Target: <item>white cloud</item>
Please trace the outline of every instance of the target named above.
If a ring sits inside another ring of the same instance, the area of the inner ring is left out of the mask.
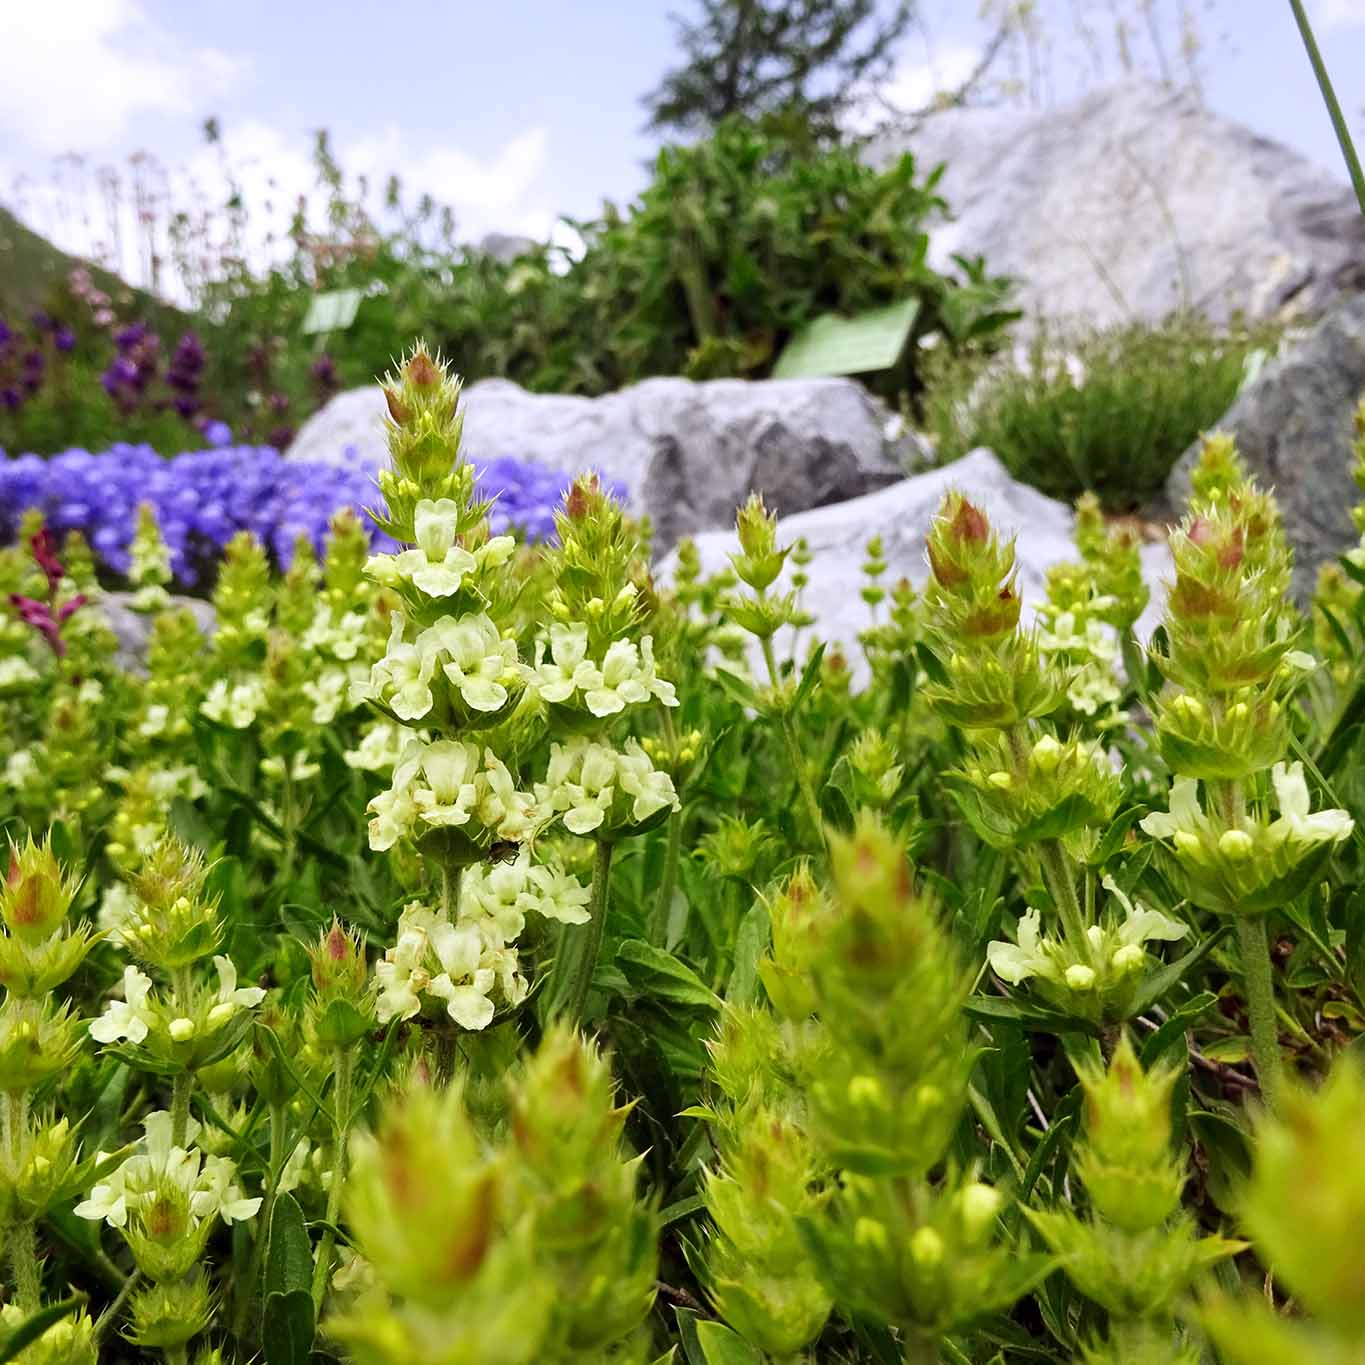
[[[974,71],[981,57],[981,51],[977,47],[955,45],[946,48],[930,61],[907,62],[900,65],[881,92],[884,98],[899,111],[912,112],[927,108],[938,95],[956,90]]]
[[[896,66],[888,80],[871,92],[853,112],[848,121],[850,130],[855,133],[870,132],[886,121],[888,115],[914,113],[929,107],[937,96],[956,90],[975,70],[982,54],[978,48],[965,45],[949,45],[934,54],[932,59],[917,58],[904,60]]]
[[[1321,0],[1316,9],[1316,17],[1324,28],[1341,27],[1365,23],[1365,0]]]
[[[166,173],[153,162],[114,167],[121,188],[109,194],[107,177],[88,162],[55,161],[49,177],[27,176],[10,204],[28,224],[71,253],[96,258],[134,283],[150,286],[149,262],[154,254],[168,265],[157,282],[163,292],[183,301],[194,289],[177,277],[166,225],[174,212],[183,212],[190,227],[185,241],[193,273],[217,277],[223,255],[242,253],[257,269],[284,258],[293,250],[287,234],[299,200],[306,200],[308,227],[323,238],[329,235],[325,194],[318,184],[312,136],[286,133],[265,122],[251,121],[227,126],[218,145],[202,145],[182,168]],[[380,226],[390,220],[382,200],[389,174],[399,172],[409,209],[423,193],[454,210],[458,240],[470,243],[493,231],[574,245],[537,191],[548,148],[548,133],[541,127],[528,128],[484,159],[453,145],[416,146],[394,126],[332,148],[345,177],[345,196],[357,198],[361,176],[366,182],[365,208]],[[148,222],[137,216],[135,182],[139,177],[153,195],[154,210]],[[245,207],[239,240],[225,205],[235,189]]]
[[[137,0],[65,0],[56,8],[29,0],[5,0],[0,5],[0,52],[5,54],[3,79],[0,83],[0,125],[13,140],[45,152],[104,147],[118,142],[133,115],[141,111],[191,112],[232,83],[238,65],[222,52],[183,44],[149,21]]]

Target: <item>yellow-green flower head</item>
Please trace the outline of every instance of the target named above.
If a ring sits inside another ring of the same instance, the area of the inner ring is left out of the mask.
[[[738,510],[736,518],[736,529],[741,551],[729,557],[738,577],[756,592],[762,593],[775,582],[782,570],[791,547],[779,549],[776,542],[777,517],[766,510],[761,493],[754,492]]]
[[[1019,623],[1020,609],[1013,539],[1001,543],[983,512],[955,489],[947,494],[926,541],[931,577],[926,596],[935,630],[955,647],[989,643],[1013,633]]]
[[[1142,573],[1139,536],[1130,521],[1106,522],[1095,494],[1087,493],[1077,500],[1074,539],[1082,558],[1082,565],[1065,567],[1079,569],[1091,587],[1102,620],[1121,631],[1129,630],[1146,608],[1150,595]],[[1049,593],[1051,597],[1052,577],[1057,570],[1049,570]]]
[[[21,1221],[35,1221],[45,1215],[50,1208],[74,1196],[83,1188],[91,1165],[79,1163],[76,1138],[66,1117],[54,1120],[49,1114],[40,1118],[21,1134],[17,1153],[6,1153],[0,1164],[0,1225]]]
[[[1076,1168],[1099,1215],[1133,1233],[1160,1226],[1177,1210],[1185,1178],[1181,1163],[1171,1155],[1171,1097],[1181,1072],[1174,1066],[1158,1066],[1144,1072],[1125,1032],[1106,1070],[1093,1063],[1078,1065],[1078,1076],[1086,1096],[1086,1141]]]
[[[1288,712],[1282,696],[1286,687],[1254,687],[1226,693],[1206,702],[1190,691],[1168,692],[1156,701],[1155,718],[1162,755],[1172,770],[1185,776],[1207,780],[1242,780],[1264,771],[1283,755],[1288,746]],[[1315,666],[1315,660],[1299,651],[1288,651],[1279,669],[1292,685]]]
[[[537,642],[534,667],[534,683],[541,699],[552,706],[551,716],[560,720],[569,719],[558,709],[583,710],[598,721],[618,715],[629,706],[656,701],[671,708],[679,705],[673,684],[657,675],[652,636],[646,634],[638,641],[626,638],[614,640],[597,659],[590,657],[590,632],[585,623],[556,624]]]
[[[391,616],[391,635],[383,657],[371,667],[369,682],[352,688],[352,699],[373,701],[399,722],[422,722],[425,728],[456,731],[488,728],[507,716],[516,706],[533,674],[519,659],[515,640],[502,636],[490,618],[482,613],[442,617],[409,639],[413,626],[406,614],[397,610]]]
[[[621,749],[579,737],[566,744],[553,744],[545,781],[534,788],[540,821],[559,819],[570,833],[607,841],[652,829],[681,806],[670,775],[655,768],[641,744],[630,738]]]
[[[724,1319],[764,1351],[785,1359],[802,1350],[821,1332],[832,1307],[832,1296],[822,1283],[799,1228],[802,1220],[819,1217],[829,1197],[827,1186],[822,1186],[820,1161],[812,1139],[782,1111],[759,1103],[745,1106],[723,1138],[720,1169],[708,1171],[704,1195],[716,1236],[708,1249],[706,1268],[708,1287]]]
[[[129,1299],[129,1322],[126,1333],[130,1341],[147,1350],[155,1349],[163,1351],[183,1346],[206,1329],[213,1320],[215,1309],[214,1297],[201,1270],[195,1269],[188,1277],[151,1281],[136,1289]]]
[[[98,1347],[94,1333],[94,1322],[82,1309],[73,1315],[62,1319],[47,1327],[35,1342],[26,1347],[15,1358],[19,1365],[98,1365]],[[12,1301],[0,1308],[0,1339],[24,1325],[31,1315]]]
[[[1354,821],[1345,810],[1329,809],[1313,813],[1301,763],[1275,764],[1271,778],[1279,817],[1247,817],[1232,825],[1203,813],[1195,779],[1178,777],[1172,785],[1169,812],[1152,812],[1141,821],[1142,830],[1170,847],[1186,894],[1200,906],[1220,913],[1255,914],[1279,907],[1301,890],[1336,845],[1351,835]]]
[[[83,1026],[67,1004],[56,1005],[50,996],[27,1001],[11,994],[0,1003],[0,1093],[10,1094],[27,1091],[65,1070],[79,1053]]]
[[[8,872],[0,889],[0,916],[9,935],[30,944],[44,942],[63,927],[78,886],[78,880],[65,872],[52,850],[49,839],[37,845],[30,835],[22,847],[10,844]]]
[[[996,940],[987,945],[987,960],[998,978],[1014,986],[1029,981],[1031,991],[1057,1010],[1096,1022],[1128,1019],[1134,998],[1152,961],[1146,946],[1151,941],[1176,941],[1188,935],[1188,926],[1156,911],[1134,906],[1109,877],[1103,883],[1114,905],[1122,909],[1122,919],[1107,909],[1100,923],[1087,927],[1085,944],[1072,944],[1061,934],[1044,933],[1040,911],[1031,910],[1018,921],[1014,942]]]
[[[824,949],[836,912],[828,895],[811,874],[809,866],[803,863],[773,892],[763,897],[771,920],[771,953],[759,962],[759,972],[774,1008],[787,1019],[800,1021],[815,1013],[817,1002],[811,971]]]
[[[352,1171],[346,1185],[345,1206],[348,1225],[383,1286],[411,1302],[442,1311],[484,1274],[498,1271],[495,1262],[514,1250],[499,1233],[499,1217],[508,1183],[507,1162],[498,1154],[489,1154],[466,1114],[462,1089],[456,1084],[439,1093],[416,1085],[388,1106],[374,1135],[362,1134],[352,1141]]]
[[[529,795],[517,791],[510,772],[491,750],[453,739],[424,743],[413,738],[408,744],[394,771],[391,787],[370,801],[369,847],[382,852],[408,837],[457,866],[479,861],[495,841],[521,842],[533,829],[534,805]]]
[[[1314,1093],[1296,1086],[1289,1088],[1274,1116],[1264,1116],[1256,1132],[1251,1180],[1241,1199],[1241,1215],[1263,1258],[1309,1315],[1358,1344],[1365,1332],[1365,1265],[1359,1251],[1359,1232],[1365,1217],[1365,1186],[1360,1177],[1358,1145],[1365,1118],[1365,1082],[1352,1055],[1339,1056],[1327,1081]]]
[[[1046,1258],[1025,1256],[995,1240],[994,1231],[1003,1196],[970,1174],[950,1171],[945,1179],[931,1187],[847,1175],[826,1216],[809,1223],[817,1265],[842,1308],[873,1320],[893,1323],[903,1332],[928,1341],[970,1323],[980,1313],[1007,1306],[1050,1268]]]
[[[1064,837],[1086,827],[1102,826],[1112,818],[1122,797],[1122,781],[1107,753],[1097,742],[1073,738],[1064,742],[1044,734],[1020,754],[1005,738],[975,739],[963,768],[945,775],[962,812],[980,836],[996,848],[1009,848]]]
[[[259,986],[238,987],[236,967],[226,955],[215,957],[216,985],[196,980],[188,993],[168,998],[164,992],[154,991],[152,980],[136,966],[125,967],[122,982],[123,999],[110,1001],[103,1014],[88,1023],[89,1034],[95,1041],[108,1045],[123,1044],[135,1047],[168,1064],[194,1070],[220,1060],[239,1041],[252,1011],[265,999],[266,991]]]

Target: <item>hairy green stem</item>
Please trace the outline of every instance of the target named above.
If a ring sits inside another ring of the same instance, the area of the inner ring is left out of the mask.
[[[1290,0],[1290,6],[1298,26],[1301,37],[1340,146],[1361,211],[1365,215],[1365,177],[1345,118],[1333,86],[1302,0]]]
[[[354,1060],[353,1052],[345,1047],[334,1050],[334,1087],[333,1098],[335,1149],[323,1234],[317,1251],[312,1286],[315,1315],[320,1312],[330,1278],[336,1239],[336,1228],[346,1173],[348,1135],[351,1118],[351,1088]]]
[[[812,832],[824,852],[828,854],[828,844],[823,821],[817,800],[806,769],[791,712],[784,707],[780,715],[780,727]],[[763,636],[761,640],[762,651],[774,695],[780,690],[780,677],[770,636]]]
[[[657,946],[664,947],[681,854],[683,814],[680,809],[670,815],[668,821],[668,834],[663,871],[648,928],[648,941]]]
[[[1066,938],[1085,963],[1094,966],[1094,950],[1086,931],[1073,877],[1060,843],[1056,840],[1044,840],[1039,847],[1039,855],[1044,877],[1060,916]]]
[[[1266,916],[1238,915],[1237,928],[1250,1026],[1253,1056],[1262,1097],[1267,1107],[1273,1110],[1277,1107],[1284,1080],[1283,1061],[1279,1038]]]
[[[193,1084],[192,1074],[187,1071],[180,1071],[174,1078],[172,1092],[171,1119],[171,1135],[172,1145],[182,1148],[186,1146],[190,1113],[190,1097]]]
[[[590,921],[572,941],[577,945],[576,957],[567,966],[573,967],[569,991],[564,1001],[563,1012],[572,1023],[580,1023],[595,971],[604,936],[607,915],[609,877],[613,845],[606,841],[598,841],[590,903]]]
[[[163,1348],[166,1365],[188,1365],[188,1346],[183,1345]]]
[[[286,1160],[284,1153],[285,1126],[287,1121],[287,1111],[283,1104],[271,1104],[269,1120],[269,1156],[266,1186],[255,1238],[245,1279],[238,1287],[238,1297],[233,1329],[234,1336],[240,1340],[246,1335],[248,1315],[260,1289],[261,1269],[282,1170]]]
[[[25,1220],[17,1222],[8,1229],[6,1241],[13,1274],[15,1303],[26,1314],[36,1312],[41,1305],[41,1268],[37,1255],[34,1223]]]

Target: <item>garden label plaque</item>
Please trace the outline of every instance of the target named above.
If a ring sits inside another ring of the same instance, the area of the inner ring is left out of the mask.
[[[919,300],[914,298],[850,317],[827,314],[815,319],[791,339],[773,371],[775,378],[813,378],[876,372],[891,368],[902,355],[919,308]]]
[[[304,334],[326,333],[348,328],[354,320],[362,294],[360,290],[352,288],[322,292],[314,296],[303,323],[302,330]]]

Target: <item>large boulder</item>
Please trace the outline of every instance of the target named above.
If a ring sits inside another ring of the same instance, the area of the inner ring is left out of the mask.
[[[957,488],[983,509],[1001,534],[1017,534],[1016,552],[1026,619],[1045,595],[1045,571],[1054,564],[1078,558],[1071,538],[1074,516],[1070,508],[1013,479],[994,453],[981,447],[953,464],[905,479],[880,491],[833,506],[808,511],[781,519],[778,543],[788,544],[803,536],[812,554],[801,604],[815,617],[814,636],[841,645],[857,672],[862,672],[856,637],[872,623],[859,591],[868,583],[862,571],[868,539],[880,534],[888,568],[880,581],[888,588],[904,576],[921,590],[928,576],[925,538],[947,490]],[[1143,546],[1144,575],[1152,591],[1152,600],[1137,627],[1138,637],[1146,639],[1160,617],[1171,560],[1165,543]],[[725,569],[738,546],[734,533],[710,532],[695,538],[705,573]],[[677,565],[672,554],[660,565],[659,576],[666,579]],[[787,584],[791,568],[789,564],[778,584]]]
[[[1310,596],[1318,567],[1348,549],[1357,541],[1349,510],[1362,497],[1351,478],[1354,409],[1365,392],[1365,294],[1343,302],[1300,340],[1262,368],[1217,425],[1236,439],[1240,453],[1261,485],[1274,489],[1296,560],[1295,593],[1302,602]],[[1189,494],[1190,474],[1200,454],[1197,444],[1183,455],[1168,479],[1167,493],[1172,506],[1181,507]]]
[[[1318,314],[1342,289],[1365,285],[1365,228],[1349,187],[1295,152],[1209,110],[1191,93],[1136,79],[1097,91],[1074,103],[1045,111],[958,108],[931,115],[912,133],[887,135],[869,144],[868,159],[880,166],[908,149],[924,169],[946,162],[940,189],[955,218],[931,232],[930,260],[945,267],[952,253],[983,254],[990,268],[1017,277],[1021,304],[1031,316],[1102,325],[1135,319],[1156,320],[1178,308],[1193,306],[1220,324],[1239,312],[1250,318]]]
[[[657,548],[668,548],[683,535],[731,524],[737,506],[753,491],[762,492],[771,507],[785,514],[852,498],[899,479],[923,454],[890,411],[854,381],[839,379],[698,382],[659,377],[599,398],[533,394],[506,380],[483,380],[466,389],[463,451],[476,462],[516,455],[572,474],[592,468],[624,487],[633,510],[652,518]],[[290,458],[376,467],[386,459],[382,392],[376,387],[339,394],[301,429],[289,452]]]

